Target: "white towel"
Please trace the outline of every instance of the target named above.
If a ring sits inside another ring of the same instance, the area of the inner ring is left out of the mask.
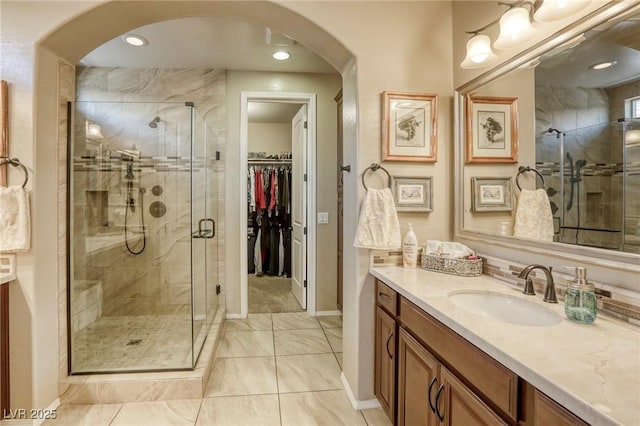
[[[554,228],[553,225],[553,218],[548,197],[544,189],[530,190],[523,189],[519,195],[517,204],[513,236],[546,241],[553,241]]]
[[[0,251],[28,251],[30,248],[30,214],[28,191],[20,186],[11,186],[9,187],[0,187]]]
[[[396,249],[401,247],[401,240],[399,223],[392,194],[389,188],[380,189],[368,189],[362,205],[357,229],[354,242],[355,247],[375,249]]]

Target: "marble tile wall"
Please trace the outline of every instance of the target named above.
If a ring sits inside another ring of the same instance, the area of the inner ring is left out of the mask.
[[[598,302],[598,312],[617,318],[635,325],[640,326],[640,292],[636,292],[611,286],[606,284],[589,280],[595,285]],[[512,285],[519,286],[515,276],[526,266],[502,259],[482,255],[480,252],[479,256],[483,259],[483,275],[488,275]],[[370,264],[375,266],[402,265],[402,256],[400,251],[392,251],[372,250],[370,256]],[[562,304],[568,284],[573,281],[573,274],[567,274],[554,270],[553,274],[558,298]],[[546,283],[544,274],[536,270],[530,275],[533,279],[536,293],[543,294]]]

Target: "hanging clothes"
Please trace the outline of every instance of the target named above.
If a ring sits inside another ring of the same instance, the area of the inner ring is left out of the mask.
[[[253,264],[248,267],[257,274],[291,277],[291,260],[286,258],[291,251],[290,243],[291,219],[290,215],[291,211],[291,165],[264,166],[250,166],[247,179],[248,221],[249,235],[255,235],[254,257]]]

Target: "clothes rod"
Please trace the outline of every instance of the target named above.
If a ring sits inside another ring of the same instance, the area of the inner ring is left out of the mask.
[[[291,164],[293,160],[289,159],[248,159],[248,164]]]

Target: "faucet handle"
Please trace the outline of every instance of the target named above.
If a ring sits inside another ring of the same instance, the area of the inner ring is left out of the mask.
[[[522,278],[518,277],[516,280],[518,284],[522,285],[524,286],[523,293],[523,294],[530,295],[535,295],[535,293],[532,279],[528,277],[524,278]]]

